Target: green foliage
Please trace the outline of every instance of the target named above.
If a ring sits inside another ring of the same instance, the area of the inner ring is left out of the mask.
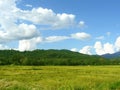
[[[110,85],[110,89],[113,90],[120,90],[120,81],[116,82],[115,82]]]
[[[115,64],[115,65],[120,63],[120,60],[108,60],[102,57],[95,55],[87,55],[76,52],[74,52],[67,50],[55,50],[51,49],[49,50],[41,50],[27,51],[21,52],[13,50],[0,50],[0,65],[12,65],[10,64],[15,65],[104,65]]]

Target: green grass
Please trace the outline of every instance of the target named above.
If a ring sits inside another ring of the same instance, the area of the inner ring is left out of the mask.
[[[0,90],[120,90],[120,66],[0,66]]]

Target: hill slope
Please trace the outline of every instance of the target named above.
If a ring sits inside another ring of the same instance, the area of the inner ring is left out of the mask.
[[[74,52],[67,50],[54,50],[50,49],[52,50],[39,50],[29,51],[21,52],[13,50],[0,50],[0,65],[12,65],[10,64],[19,65],[98,65],[109,64],[108,60],[107,60],[104,58],[100,56],[94,55],[87,55],[76,52]]]

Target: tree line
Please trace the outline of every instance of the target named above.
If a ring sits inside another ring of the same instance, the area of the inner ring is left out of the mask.
[[[118,59],[107,59],[97,55],[87,55],[76,52],[74,52],[67,50],[55,50],[51,49],[49,50],[42,50],[26,51],[22,52],[14,50],[0,50],[0,65],[43,65],[41,66],[48,65],[114,65],[112,64],[116,65],[120,64],[120,60]]]

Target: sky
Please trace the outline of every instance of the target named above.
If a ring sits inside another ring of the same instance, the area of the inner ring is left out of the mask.
[[[109,53],[110,54],[120,51],[120,10],[119,12],[120,6],[120,0],[0,0],[0,48],[1,50],[8,49],[12,49],[22,51],[26,51],[38,49],[67,49],[75,52],[79,52],[85,54],[93,55],[94,54],[100,55]]]

